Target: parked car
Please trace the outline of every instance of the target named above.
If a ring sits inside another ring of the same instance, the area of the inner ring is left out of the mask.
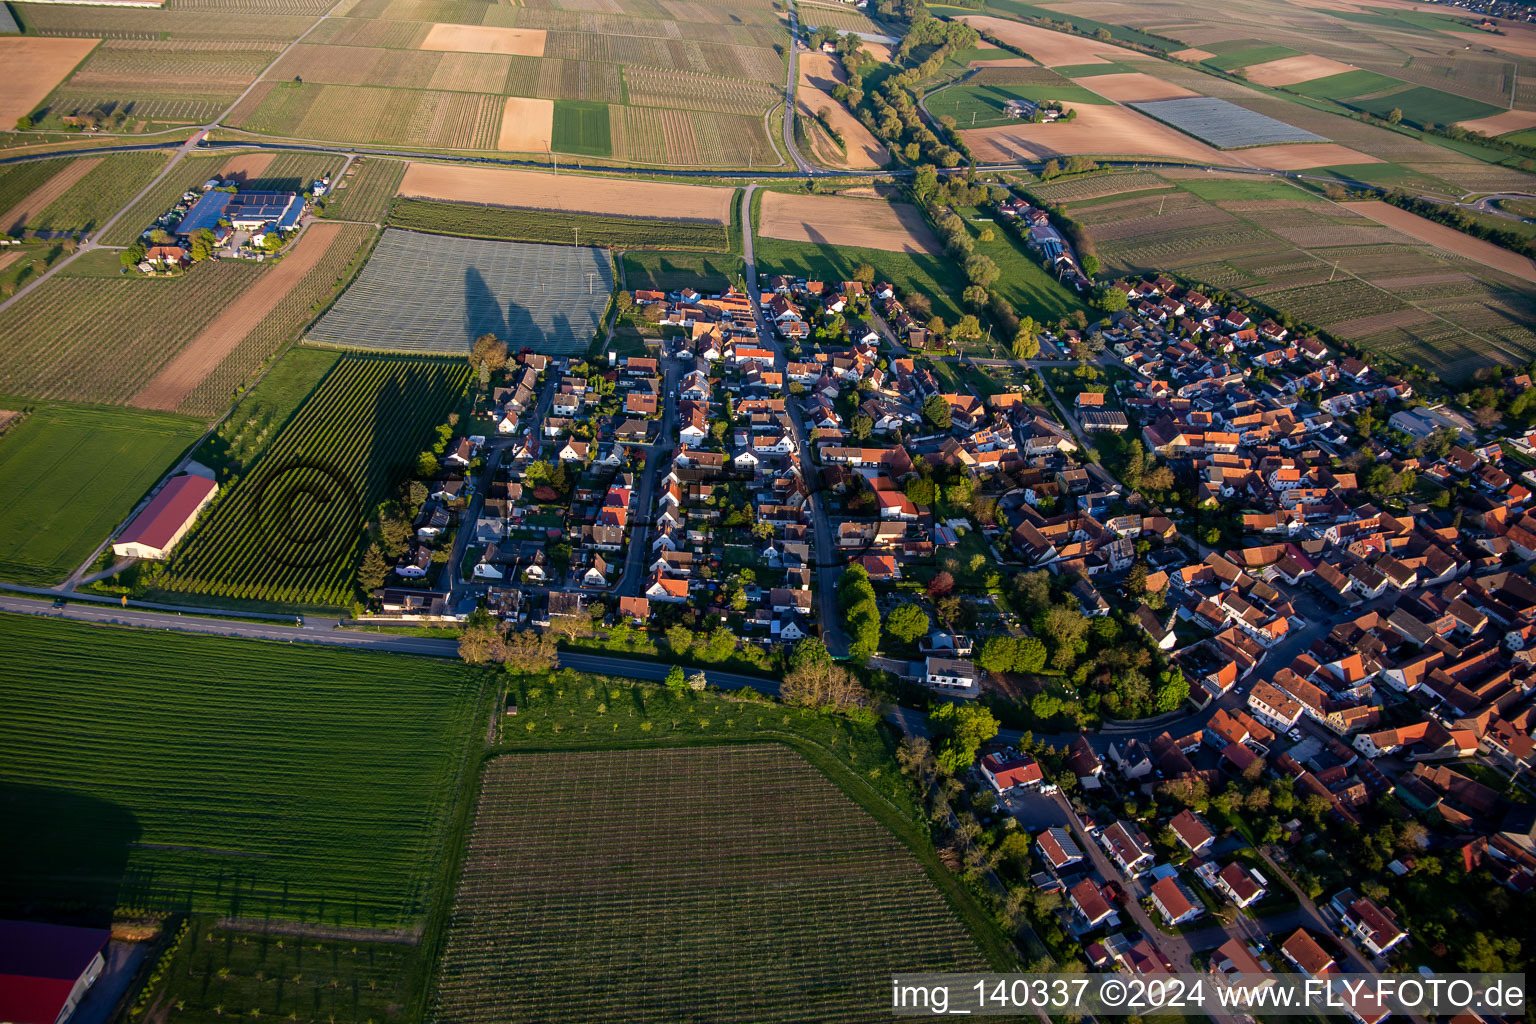
[[[1290,739],[1294,742],[1301,742],[1303,735],[1299,728],[1291,728],[1287,734]]]

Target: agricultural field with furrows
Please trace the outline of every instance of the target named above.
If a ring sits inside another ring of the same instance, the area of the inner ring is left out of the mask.
[[[334,219],[381,222],[388,213],[390,201],[398,188],[407,166],[405,162],[373,157],[353,162],[354,171],[340,183],[344,187],[334,188],[325,203],[325,216]]]
[[[12,582],[41,586],[57,584],[90,558],[95,546],[106,539],[173,462],[203,433],[203,423],[188,418],[140,411],[49,406],[32,411],[0,435],[0,493],[7,495],[0,507],[0,577]]]
[[[314,25],[315,17],[283,14],[265,14],[251,11],[243,4],[220,11],[178,9],[174,7],[145,9],[43,4],[19,4],[17,8],[27,33],[48,36],[97,37],[107,39],[157,40],[200,39],[227,41],[232,39],[293,41]]]
[[[414,469],[417,456],[462,397],[469,378],[469,368],[460,361],[351,357],[341,360],[274,441],[255,469],[224,491],[183,542],[153,586],[169,593],[193,593],[226,600],[272,602],[291,607],[341,607],[354,597],[353,569],[361,551],[363,518]]]
[[[438,975],[433,1016],[464,1023],[543,1019],[557,1006],[561,1018],[668,1022],[689,1019],[724,1021],[867,1020],[892,970],[983,970],[987,964],[978,947],[906,847],[793,751],[775,744],[666,750],[574,751],[504,755],[488,763]],[[515,726],[552,741],[560,723],[524,721],[521,709]],[[623,694],[608,710],[616,718],[635,713]],[[655,720],[689,712],[646,708]],[[602,790],[601,813],[594,812],[593,792]],[[507,983],[507,964],[515,964],[516,984]]]
[[[693,73],[636,67],[630,67],[623,71],[629,103],[639,106],[668,107],[746,115],[759,114],[778,101],[782,94],[779,88],[768,85]]]
[[[0,349],[0,392],[38,399],[102,403],[124,403],[224,308],[260,278],[265,267],[243,261],[227,260],[196,267],[195,272],[167,278],[72,276],[67,271],[51,278],[0,313],[0,336],[10,341]]]
[[[481,675],[448,660],[425,671],[419,658],[324,647],[95,626],[27,615],[8,615],[0,626],[0,746],[7,750],[0,802],[12,827],[30,839],[0,851],[0,907],[9,917],[88,912],[102,921],[115,907],[202,912],[225,917],[298,922],[351,929],[418,930],[445,874],[447,828],[483,712]]]
[[[61,87],[66,94],[106,94],[126,103],[138,94],[167,92],[167,87],[201,93],[229,93],[231,99],[262,72],[285,45],[277,40],[251,40],[244,43],[197,39],[108,40],[95,50]]]
[[[26,218],[25,227],[29,230],[57,233],[92,230],[108,219],[133,198],[153,176],[160,171],[169,158],[166,154],[155,152],[135,152],[108,155],[104,158],[76,158],[94,161],[94,166],[38,212]]]
[[[726,227],[721,224],[561,213],[556,211],[508,209],[465,204],[401,198],[394,201],[387,217],[388,225],[419,231],[498,240],[564,244],[578,241],[607,248],[662,247],[724,251],[729,245]]]
[[[254,110],[244,116],[232,115],[232,123],[258,134],[313,140],[376,144],[396,144],[426,148],[494,150],[502,113],[502,98],[486,94],[314,84],[279,83]]]

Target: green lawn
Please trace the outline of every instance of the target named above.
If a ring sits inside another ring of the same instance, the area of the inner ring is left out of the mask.
[[[1109,101],[1085,88],[1063,80],[1059,83],[1045,84],[1022,83],[982,85],[970,84],[953,86],[939,91],[926,98],[926,106],[935,117],[953,116],[960,127],[986,127],[1003,124],[1024,123],[1004,112],[1008,100],[1030,100],[1038,102],[1052,100],[1080,104],[1105,104]]]
[[[1030,315],[1041,321],[1053,321],[1084,307],[1072,293],[1047,272],[1034,256],[1000,224],[976,223],[974,219],[984,215],[974,208],[964,208],[957,211],[976,236],[986,227],[993,227],[994,238],[992,242],[976,241],[974,252],[991,258],[1001,271],[1001,277],[992,287],[1011,302],[1019,316]],[[1000,339],[1005,346],[1009,339]]]
[[[691,286],[705,292],[721,291],[740,280],[742,272],[742,261],[738,256],[693,254],[658,251],[632,251],[624,254],[621,261],[624,285],[629,291],[652,290],[672,291]]]
[[[6,498],[0,505],[0,578],[39,586],[60,582],[89,557],[94,547],[104,540],[164,472],[204,430],[202,423],[189,418],[137,410],[46,407],[36,410],[0,436],[0,491]]]
[[[415,927],[452,868],[445,840],[469,752],[483,738],[482,674],[459,663],[340,649],[112,628],[18,614],[0,623],[0,748],[6,751],[0,806],[20,841],[0,852],[0,909],[43,916],[62,908],[99,917],[118,907],[198,911],[249,919],[268,917],[354,928]]]
[[[764,279],[775,274],[786,274],[807,279],[848,280],[860,264],[867,263],[875,269],[877,280],[890,281],[903,296],[911,291],[922,292],[931,300],[934,313],[951,323],[962,314],[956,301],[966,284],[961,268],[952,260],[942,255],[908,254],[838,245],[777,240],[758,236],[755,241],[755,254],[759,278]]]
[[[555,100],[552,133],[552,148],[559,152],[593,156],[610,156],[612,152],[608,108],[606,104],[588,101]]]

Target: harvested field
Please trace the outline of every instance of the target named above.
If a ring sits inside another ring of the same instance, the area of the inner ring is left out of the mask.
[[[502,28],[469,25],[435,24],[421,44],[420,49],[456,52],[474,52],[519,56],[542,57],[545,49],[546,35],[545,30]]]
[[[1010,162],[1080,154],[1110,154],[1163,156],[1217,164],[1231,163],[1231,157],[1172,128],[1125,107],[1103,104],[1067,104],[1078,112],[1074,121],[1034,125],[1021,124],[961,131],[961,135],[981,162]]]
[[[1300,56],[1288,57],[1253,65],[1245,69],[1244,76],[1249,82],[1268,87],[1278,87],[1297,84],[1356,70],[1354,66],[1327,58],[1308,54]]]
[[[89,172],[104,161],[103,156],[73,160],[0,217],[0,232],[17,234],[26,227],[29,220],[35,218],[76,184]]]
[[[846,76],[840,63],[830,55],[818,52],[803,54],[799,56],[799,86],[796,93],[798,106],[809,116],[825,110],[829,125],[842,136],[846,149],[841,162],[829,165],[843,169],[866,169],[886,166],[890,159],[889,151],[846,107],[830,95],[837,85],[846,83]]]
[[[1233,154],[1240,160],[1258,167],[1276,170],[1296,170],[1326,166],[1382,163],[1381,159],[1335,143],[1297,143],[1266,146],[1242,150],[1240,154]]]
[[[129,401],[131,405],[168,411],[176,410],[240,345],[243,340],[270,314],[274,312],[315,267],[343,234],[348,234],[348,225],[319,222],[307,227],[290,252],[245,295],[225,308]]]
[[[18,118],[30,114],[77,65],[88,56],[100,40],[95,38],[52,38],[27,36],[0,38],[0,78],[6,82],[6,88],[0,91],[0,124],[9,129]]]
[[[1536,263],[1528,258],[1380,201],[1341,204],[1345,207],[1411,237],[1525,281],[1536,283]]]
[[[554,100],[520,97],[506,97],[497,144],[497,150],[516,152],[547,152],[550,148],[552,139],[554,108]]]
[[[1123,58],[1140,56],[1137,52],[1114,44],[1087,37],[1061,33],[1011,20],[986,16],[964,15],[956,18],[980,31],[985,31],[1009,45],[1022,50],[1033,59],[1046,66],[1068,66],[1106,63]]]
[[[882,63],[893,63],[893,51],[891,45],[867,41],[862,42],[861,48],[876,60]]]
[[[546,209],[602,215],[643,215],[659,218],[729,223],[733,189],[637,180],[621,180],[571,174],[557,175],[539,171],[456,166],[411,162],[397,193],[403,196],[534,209]]]
[[[1536,33],[1532,33],[1529,29],[1516,23],[1506,21],[1501,23],[1501,30],[1506,34],[1498,35],[1480,31],[1458,32],[1447,32],[1446,35],[1463,40],[1476,46],[1493,48],[1519,57],[1536,58]]]
[[[785,240],[871,248],[893,252],[938,254],[941,248],[916,206],[834,196],[795,195],[771,191],[764,193],[758,230],[767,237]]]
[[[1493,116],[1457,122],[1461,127],[1491,136],[1495,136],[1536,127],[1536,111],[1520,110],[1510,110]]]
[[[1104,97],[1121,102],[1132,102],[1193,97],[1200,94],[1183,87],[1171,84],[1149,74],[1133,72],[1088,77],[1078,80],[1079,84]]]
[[[1215,58],[1216,54],[1206,50],[1192,47],[1176,51],[1171,51],[1168,56],[1180,60],[1194,62]]]
[[[233,179],[244,183],[260,179],[271,164],[275,154],[268,152],[256,152],[237,156],[225,162],[219,176],[223,180]]]
[[[307,334],[310,341],[343,347],[444,355],[465,355],[474,339],[489,332],[516,348],[527,346],[544,353],[565,355],[583,351],[589,346],[613,287],[613,267],[604,249],[489,241],[417,233],[388,228],[358,279]]]

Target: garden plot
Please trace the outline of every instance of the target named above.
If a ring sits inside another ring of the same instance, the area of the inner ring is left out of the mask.
[[[1285,171],[1327,166],[1340,166],[1383,163],[1380,158],[1334,143],[1300,143],[1265,146],[1244,151],[1238,159],[1258,167]]]
[[[1536,111],[1520,110],[1509,110],[1502,113],[1487,117],[1471,120],[1458,121],[1459,126],[1491,136],[1495,136],[1536,127]]]
[[[981,971],[986,961],[908,849],[793,751],[766,744],[669,750],[584,751],[500,756],[487,765],[438,973],[432,1019],[467,1024],[533,1020],[714,1021],[865,1021],[888,990],[892,970]],[[634,715],[627,698],[610,706],[613,716]]]
[[[1134,108],[1220,149],[1232,149],[1281,143],[1327,142],[1323,137],[1221,99],[1206,97],[1131,103]]]
[[[307,334],[310,341],[344,347],[401,352],[444,354],[467,354],[474,339],[488,332],[508,342],[514,350],[525,347],[551,354],[569,354],[584,351],[590,343],[613,287],[613,270],[605,252],[599,249],[476,240],[388,229],[357,281]]]
[[[827,245],[865,247],[893,252],[937,254],[942,249],[916,207],[908,204],[830,196],[797,195],[770,191],[763,194],[759,231],[765,237]]]

